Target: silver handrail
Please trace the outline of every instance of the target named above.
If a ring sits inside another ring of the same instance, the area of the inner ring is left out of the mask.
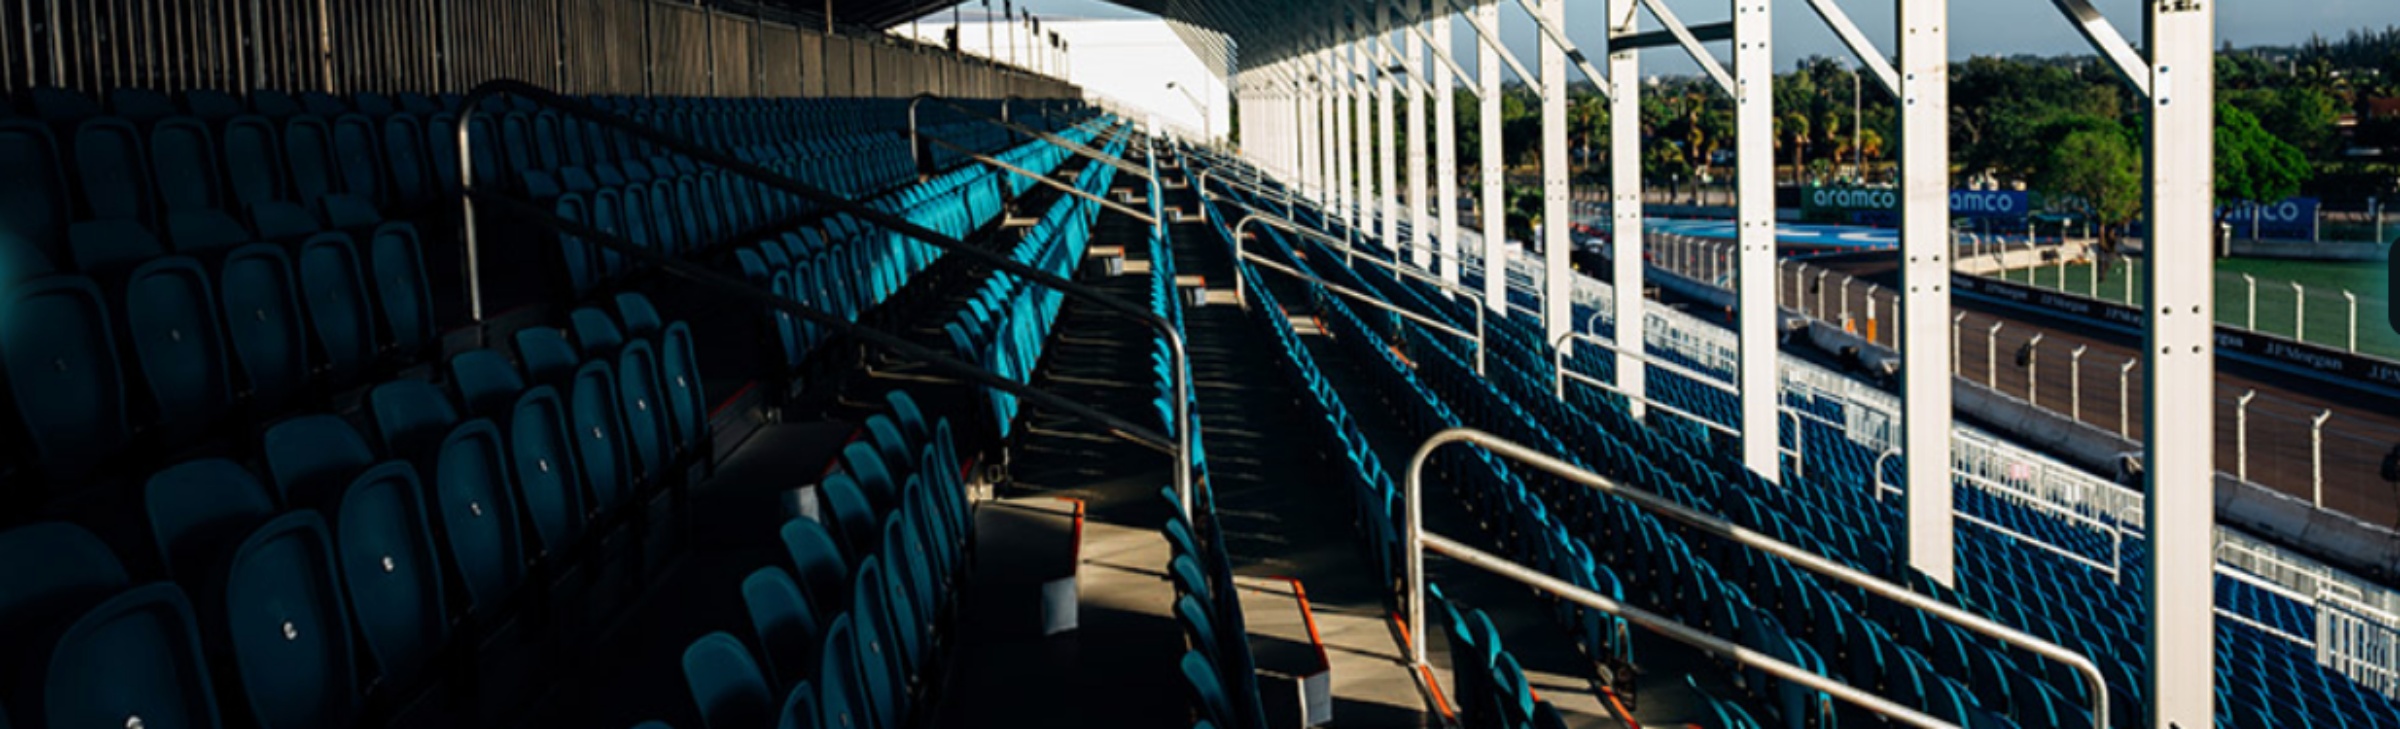
[[[1467,443],[1556,477],[1628,499],[1640,508],[1671,518],[1705,533],[1780,557],[1803,569],[1924,612],[1974,632],[2067,665],[2087,678],[2094,729],[2109,729],[2108,688],[2096,665],[2081,654],[1824,558],[1711,515],[1705,514],[1639,489],[1623,486],[1559,459],[1486,432],[1470,428],[1451,428],[1432,435],[1412,456],[1403,493],[1405,515],[1407,615],[1412,663],[1425,668],[1425,588],[1423,557],[1428,547],[1473,565],[1586,606],[1617,615],[1683,643],[1733,658],[1739,662],[1920,727],[1949,728],[1958,727],[1875,695],[1572,584],[1423,530],[1421,495],[1424,465],[1435,451],[1448,444]]]
[[[475,187],[470,125],[484,99],[503,94],[514,95],[684,155],[850,215],[871,224],[977,260],[1068,297],[1091,301],[1134,319],[1159,332],[1169,345],[1177,396],[1173,409],[1177,422],[1173,430],[1175,484],[1182,513],[1189,518],[1193,499],[1192,441],[1190,419],[1191,382],[1187,373],[1188,351],[1181,330],[1156,313],[1084,285],[972,245],[899,216],[822,189],[780,173],[515,79],[494,79],[474,87],[463,100],[453,131],[458,144],[462,236],[467,268],[470,315],[479,323],[483,321],[479,243],[475,221],[475,199],[492,195]],[[1087,148],[1054,135],[1026,130],[1039,137],[1080,151]],[[1122,168],[1129,164],[1100,155],[1096,158]],[[588,227],[578,237],[595,238]],[[1149,178],[1144,169],[1134,173]]]
[[[1475,345],[1475,370],[1478,375],[1484,374],[1486,358],[1486,314],[1479,297],[1474,308],[1476,315],[1476,331],[1470,335],[1450,325],[1404,309],[1381,299],[1302,272],[1246,250],[1245,227],[1254,220],[1305,235],[1313,234],[1292,221],[1281,219],[1264,212],[1254,212],[1237,222],[1232,232],[1234,250],[1241,259],[1263,264],[1273,269],[1318,284],[1345,296],[1400,315],[1414,322],[1473,341]],[[1247,287],[1243,277],[1235,276],[1237,299],[1244,308],[1248,307]]]

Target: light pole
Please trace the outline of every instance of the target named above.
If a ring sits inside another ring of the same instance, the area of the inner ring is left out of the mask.
[[[1203,127],[1204,138],[1214,141],[1213,124],[1213,108],[1204,100],[1195,95],[1187,88],[1174,81],[1170,81],[1165,84],[1166,88],[1175,90],[1180,93],[1201,112]]]

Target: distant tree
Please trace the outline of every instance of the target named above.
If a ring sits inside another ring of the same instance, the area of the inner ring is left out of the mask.
[[[2215,129],[2215,193],[2220,200],[2241,200],[2269,203],[2293,196],[2314,175],[2307,159],[2299,148],[2268,132],[2257,118],[2232,103],[2220,101],[2217,106],[2217,123]]]
[[[2112,252],[2116,249],[2115,230],[2135,217],[2141,209],[2141,158],[2122,127],[2111,122],[2109,126],[2088,126],[2068,131],[2052,149],[2049,161],[2035,181],[2040,188],[2072,202],[2072,206],[2103,227],[2102,246]]]

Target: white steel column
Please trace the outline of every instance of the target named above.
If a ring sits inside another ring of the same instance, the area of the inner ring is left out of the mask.
[[[1405,128],[1409,143],[1406,158],[1408,214],[1411,228],[1409,236],[1412,260],[1420,270],[1433,270],[1427,195],[1428,142],[1426,98],[1425,45],[1421,37],[1412,33],[1407,36],[1402,64],[1409,77]]]
[[[1397,131],[1396,89],[1391,67],[1399,61],[1387,52],[1389,31],[1389,5],[1379,5],[1376,31],[1378,39],[1375,49],[1377,77],[1377,124],[1379,188],[1383,244],[1397,253],[1404,245],[1398,230],[1399,218]]]
[[[2144,357],[2148,374],[2145,409],[2151,574],[2150,603],[2155,612],[2149,637],[2151,721],[2156,728],[2206,729],[2214,720],[2213,647],[2214,412],[2213,259],[2213,4],[2190,0],[2156,0],[2144,3],[2150,78],[2147,229],[2148,274],[2145,283],[2149,319]]]
[[[1355,118],[1354,135],[1358,192],[1359,227],[1362,232],[1370,233],[1377,229],[1378,196],[1375,190],[1378,177],[1374,146],[1374,108],[1379,100],[1375,86],[1381,75],[1374,67],[1376,52],[1370,40],[1361,39],[1353,43],[1355,82],[1359,89],[1359,99],[1352,113]]]
[[[1496,45],[1500,40],[1495,36],[1480,37],[1477,43],[1477,77],[1481,92],[1479,96],[1479,145],[1480,195],[1479,208],[1483,238],[1482,245],[1486,305],[1493,316],[1508,316],[1507,302],[1508,254],[1505,227],[1506,203],[1503,197],[1503,152],[1501,48]],[[1498,2],[1494,0],[1475,7],[1477,22],[1484,27],[1496,27],[1498,22]]]
[[[1610,176],[1613,336],[1618,352],[1645,352],[1645,270],[1641,154],[1639,49],[1615,51],[1607,58],[1610,114]],[[1626,401],[1632,416],[1642,418],[1647,408],[1639,398],[1646,395],[1645,363],[1633,357],[1619,356],[1614,360],[1618,387],[1633,396]],[[1630,35],[1638,30],[1638,0],[1608,0],[1607,11],[1611,37]]]
[[[1346,226],[1354,230],[1360,221],[1358,205],[1357,189],[1354,183],[1357,157],[1355,148],[1352,144],[1352,130],[1351,121],[1356,97],[1349,60],[1350,44],[1345,43],[1334,47],[1332,54],[1332,82],[1336,91],[1335,98],[1333,138],[1336,175],[1334,202]]]
[[[1458,163],[1456,119],[1457,113],[1453,73],[1435,72],[1433,86],[1435,97],[1435,173],[1437,188],[1436,202],[1439,221],[1437,243],[1440,253],[1438,265],[1441,280],[1455,286],[1459,281]],[[1451,12],[1446,9],[1439,12],[1431,21],[1431,34],[1434,40],[1433,52],[1446,57],[1452,53],[1453,40]]]
[[[1955,558],[1951,458],[1952,411],[1950,261],[1948,51],[1947,36],[1948,0],[1901,0],[1899,4],[1899,115],[1902,257],[1901,341],[1908,343],[1902,361],[1906,506],[1910,565],[1940,585],[1953,586]]]
[[[1540,41],[1540,88],[1542,196],[1541,234],[1545,266],[1542,309],[1546,341],[1556,341],[1571,328],[1572,275],[1570,253],[1566,124],[1567,80],[1565,48],[1547,36]],[[1541,0],[1538,15],[1556,27],[1564,27],[1565,0]]]
[[[1771,0],[1735,0],[1733,20],[1738,223],[1737,290],[1739,368],[1737,382],[1740,399],[1744,464],[1767,481],[1779,483],[1779,356],[1776,332],[1779,322],[1776,294],[1775,203],[1773,181],[1773,122],[1771,22]]]

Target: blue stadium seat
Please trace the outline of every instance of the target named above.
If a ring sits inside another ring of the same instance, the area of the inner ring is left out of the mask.
[[[220,131],[220,142],[223,152],[217,158],[241,163],[225,165],[229,207],[237,211],[248,211],[257,205],[282,199],[285,188],[285,173],[279,137],[271,121],[261,116],[238,116],[228,120]]]
[[[334,379],[345,382],[356,379],[375,358],[373,307],[361,276],[362,262],[353,240],[344,233],[328,232],[312,235],[301,245],[298,272],[304,300],[323,362]]]
[[[268,476],[283,504],[296,508],[312,508],[326,504],[376,459],[366,440],[344,420],[334,415],[319,414],[296,417],[270,426],[263,435],[262,449]]]
[[[801,682],[788,691],[776,725],[777,729],[813,729],[819,725],[820,714],[817,704],[817,692],[809,682]]]
[[[879,448],[870,441],[855,441],[844,447],[842,457],[845,468],[878,515],[888,513],[897,508],[899,501],[899,486],[892,471],[885,462]]]
[[[758,641],[764,669],[777,686],[790,686],[813,678],[818,665],[818,646],[822,636],[817,619],[806,598],[789,573],[781,567],[770,566],[758,569],[744,579],[741,589],[754,633]]]
[[[219,726],[219,712],[208,661],[203,658],[194,610],[182,591],[168,583],[153,583],[124,591],[91,608],[61,632],[43,660],[39,709],[31,725],[57,727],[86,726],[120,727],[139,722],[143,727],[209,729]]]
[[[339,192],[332,131],[324,118],[313,115],[296,115],[284,121],[282,141],[293,199],[304,205],[314,207],[324,196]]]
[[[1217,726],[1237,726],[1229,722],[1233,716],[1232,701],[1218,677],[1217,669],[1204,654],[1197,651],[1187,651],[1181,660],[1179,665],[1188,695],[1201,720]]]
[[[384,166],[390,181],[389,199],[392,204],[406,208],[425,206],[432,202],[433,193],[424,126],[420,117],[413,114],[391,114],[382,121]]]
[[[876,557],[868,556],[858,567],[852,581],[851,627],[855,635],[855,678],[862,684],[872,726],[887,729],[904,725],[908,686],[897,662],[897,643],[884,632],[889,616],[887,608],[889,594],[884,575]]]
[[[818,726],[831,728],[866,729],[875,726],[870,707],[873,701],[868,694],[865,678],[860,675],[856,662],[857,640],[853,633],[851,615],[840,614],[828,625],[817,678],[819,718]]]
[[[878,524],[873,507],[848,473],[836,473],[826,476],[818,488],[825,508],[824,516],[850,564],[855,566],[872,554],[880,537]]]
[[[616,373],[626,435],[638,472],[645,481],[656,482],[668,477],[667,464],[671,448],[669,432],[671,428],[668,403],[658,390],[659,365],[648,341],[634,340],[623,346],[616,356]]]
[[[892,411],[892,416],[902,433],[911,443],[922,444],[930,442],[932,435],[922,412],[905,390],[896,389],[887,392],[885,398]]]
[[[677,321],[667,326],[661,338],[658,349],[661,361],[661,381],[664,386],[676,443],[687,450],[696,450],[709,433],[709,404],[700,372],[691,330],[683,321]]]
[[[321,516],[312,511],[292,511],[266,522],[235,547],[223,583],[225,633],[241,692],[259,726],[271,729],[297,729],[344,725],[355,712],[358,697],[348,612],[330,539]]]
[[[0,284],[56,270],[63,263],[66,228],[72,217],[69,189],[63,176],[57,146],[47,126],[24,120],[0,119],[0,169],[13,170],[10,194],[0,197],[0,239],[9,242],[0,246]]]
[[[436,461],[434,504],[454,567],[466,592],[464,597],[476,611],[489,609],[521,579],[524,567],[514,486],[504,443],[497,429],[487,420],[474,420],[458,426],[442,441]]]
[[[615,374],[606,361],[595,360],[576,369],[568,393],[570,423],[578,443],[579,469],[586,478],[586,503],[597,511],[613,511],[633,494],[635,466],[624,435]]]
[[[356,624],[377,675],[388,681],[406,681],[425,669],[449,632],[441,566],[432,539],[417,471],[403,461],[386,461],[360,474],[343,492],[333,510],[333,527],[347,596],[355,612]]]
[[[399,352],[412,357],[434,345],[436,337],[434,313],[416,227],[404,222],[392,222],[374,227],[369,245],[370,277],[386,342]]]
[[[159,121],[150,128],[149,145],[151,174],[163,213],[171,214],[219,210],[221,204],[219,172],[216,159],[217,149],[213,136],[204,122],[194,117],[170,117]]]
[[[30,456],[54,478],[75,479],[88,474],[123,446],[128,436],[126,406],[111,319],[98,287],[82,277],[50,276],[17,284],[0,303],[0,372],[6,373]]]
[[[331,127],[340,192],[363,200],[371,205],[385,202],[385,192],[382,188],[383,160],[377,142],[377,124],[367,116],[359,114],[340,114],[332,116]]]
[[[573,377],[582,359],[567,342],[559,329],[544,327],[521,329],[514,337],[518,356],[527,381],[539,384],[563,384]]]
[[[399,379],[376,386],[369,392],[368,403],[377,434],[388,456],[415,459],[440,444],[451,429],[461,420],[457,409],[440,389],[425,380]]]
[[[429,115],[423,127],[426,143],[426,164],[429,192],[435,200],[454,200],[460,191],[461,171],[459,167],[458,142],[455,129],[456,116],[447,112]],[[488,144],[478,144],[476,151],[478,155],[488,154]],[[475,163],[480,170],[486,162],[480,158]]]
[[[527,387],[524,379],[502,353],[494,349],[485,348],[467,351],[452,357],[449,364],[450,382],[467,413],[474,417],[503,418],[517,398]]]
[[[152,259],[131,271],[125,292],[125,332],[161,425],[175,442],[190,439],[221,417],[232,404],[232,376],[209,274],[195,260],[181,255]]]
[[[570,313],[570,326],[581,353],[586,359],[613,355],[625,342],[624,336],[610,317],[599,309],[587,306],[578,308]]]
[[[714,729],[728,729],[764,726],[773,720],[776,707],[765,679],[746,646],[733,635],[719,631],[702,636],[687,647],[681,660],[687,685],[704,726]]]
[[[69,252],[77,269],[99,280],[111,282],[111,288],[134,266],[164,253],[163,247],[141,223],[126,219],[101,219],[79,222],[71,225],[68,234]]]
[[[131,123],[121,118],[101,117],[84,121],[76,127],[74,138],[74,166],[87,218],[146,222],[152,219],[152,190],[145,182],[150,179],[141,135]]]
[[[787,521],[778,533],[785,547],[798,583],[811,604],[814,615],[839,615],[849,608],[850,568],[832,534],[822,525],[805,517]]]
[[[257,242],[234,249],[227,256],[218,274],[227,338],[254,404],[271,409],[282,405],[308,383],[309,336],[299,303],[299,287],[284,249],[275,245]]]
[[[573,542],[582,531],[585,511],[584,489],[575,452],[575,439],[569,425],[568,407],[549,386],[537,386],[522,393],[509,408],[505,420],[509,434],[509,447],[522,508],[539,546],[546,550],[558,550]]]
[[[626,292],[616,295],[614,301],[624,333],[631,337],[655,339],[660,336],[663,326],[658,313],[646,296],[638,292]]]
[[[32,629],[48,629],[58,620],[70,617],[132,584],[118,556],[99,537],[82,527],[66,522],[39,522],[0,531],[0,636],[13,641],[27,638],[20,632]]]
[[[144,488],[143,502],[160,563],[170,576],[195,585],[217,569],[218,547],[235,543],[278,512],[268,488],[246,469],[232,461],[220,458],[206,458],[178,464],[151,475]]]
[[[604,264],[600,258],[599,247],[585,243],[581,237],[560,234],[553,246],[564,282],[578,298],[597,286]],[[558,196],[552,202],[553,212],[560,217],[573,222],[589,224],[595,222],[589,199],[578,193],[569,192]]]
[[[908,564],[908,555],[902,549],[906,528],[895,514],[884,523],[883,551],[877,555],[880,582],[873,586],[877,594],[853,595],[859,607],[871,608],[878,634],[886,639],[888,648],[883,657],[890,667],[895,683],[903,694],[914,681],[921,658],[926,626],[912,597],[914,576]]]

